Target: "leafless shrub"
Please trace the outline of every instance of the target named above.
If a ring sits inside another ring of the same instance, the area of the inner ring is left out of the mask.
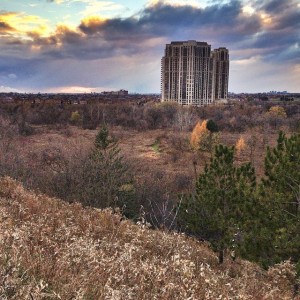
[[[177,106],[177,109],[175,117],[173,123],[174,128],[178,129],[180,131],[188,131],[192,129],[197,120],[197,116],[195,112],[195,109],[191,107],[187,107]]]

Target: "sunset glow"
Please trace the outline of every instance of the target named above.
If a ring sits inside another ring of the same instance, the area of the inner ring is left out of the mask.
[[[232,0],[228,1],[170,0],[133,1],[118,0],[114,1],[84,0],[2,0],[0,14],[0,43],[1,47],[0,60],[0,90],[42,91],[79,90],[95,91],[100,87],[104,89],[112,87],[127,89],[131,92],[160,92],[160,62],[166,43],[177,40],[194,40],[205,41],[217,47],[223,46],[229,49],[231,64],[239,67],[230,69],[229,91],[238,92],[245,91],[251,92],[269,90],[288,90],[292,92],[299,92],[299,80],[294,75],[300,64],[299,34],[300,30],[300,9],[298,0],[277,1],[273,0],[254,1]],[[250,80],[249,74],[256,74]],[[8,76],[16,73],[16,77]],[[280,69],[282,73],[275,72]]]

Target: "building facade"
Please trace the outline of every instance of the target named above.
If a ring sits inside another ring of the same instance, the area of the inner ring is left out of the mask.
[[[228,89],[229,67],[229,54],[227,48],[221,48],[211,51],[211,46],[205,42],[189,41],[184,41],[180,42],[172,42],[166,45],[165,54],[161,62],[161,87],[162,101],[174,101],[184,105],[204,105],[212,103],[216,100],[227,99]]]

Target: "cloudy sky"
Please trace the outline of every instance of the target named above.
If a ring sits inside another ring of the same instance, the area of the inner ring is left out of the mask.
[[[273,90],[295,92],[300,92],[300,0],[175,0],[150,1],[132,0],[0,0],[0,91],[41,92],[99,92],[105,90],[127,89],[131,92],[160,93],[160,60],[164,52],[165,44],[178,40],[188,40],[207,41],[214,49],[223,46],[230,50],[230,69],[229,92],[260,92]]]

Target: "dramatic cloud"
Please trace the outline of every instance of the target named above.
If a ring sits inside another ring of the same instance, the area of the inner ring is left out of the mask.
[[[50,30],[47,24],[47,20],[46,20],[34,15],[27,15],[23,13],[11,12],[0,11],[0,32],[3,31],[10,32],[10,35],[22,39],[26,36],[28,32],[32,31],[39,35],[44,35],[49,34]]]
[[[203,9],[190,6],[173,6],[159,2],[153,6],[147,7],[137,16],[125,19],[118,18],[106,20],[94,18],[83,20],[79,27],[80,30],[86,34],[99,34],[107,40],[122,39],[129,39],[141,38],[146,39],[150,36],[178,36],[182,32],[190,32],[197,35],[201,34],[205,34],[206,31],[214,31],[214,39],[217,36],[224,36],[224,32],[238,39],[239,37],[255,33],[260,29],[260,18],[254,15],[248,16],[242,14],[242,10],[241,3],[236,0],[224,5],[214,5]]]
[[[263,1],[249,0],[246,5],[243,1],[234,0],[228,1],[211,1],[205,6],[197,5],[198,1],[190,2],[177,0],[176,4],[172,1],[160,1],[150,2],[138,12],[128,17],[105,17],[94,14],[82,18],[76,27],[61,23],[51,30],[47,20],[41,17],[18,12],[10,12],[0,11],[0,67],[8,74],[15,74],[15,78],[4,76],[0,78],[0,85],[11,86],[18,83],[15,88],[49,89],[73,87],[99,89],[99,87],[126,88],[133,91],[148,92],[159,92],[160,59],[163,54],[165,44],[173,40],[194,40],[206,41],[214,47],[224,46],[229,48],[231,60],[230,89],[240,91],[241,85],[247,90],[257,90],[267,88],[262,82],[267,75],[270,88],[298,89],[297,78],[300,72],[300,8],[297,0],[267,0]],[[123,5],[108,1],[80,0],[53,1],[46,2],[67,3],[86,3],[85,8],[94,6],[110,9],[119,8]],[[86,10],[77,13],[82,16],[86,15]],[[277,74],[278,70],[286,75]]]
[[[3,21],[0,21],[0,32],[6,32],[15,31],[15,29],[7,23]]]

